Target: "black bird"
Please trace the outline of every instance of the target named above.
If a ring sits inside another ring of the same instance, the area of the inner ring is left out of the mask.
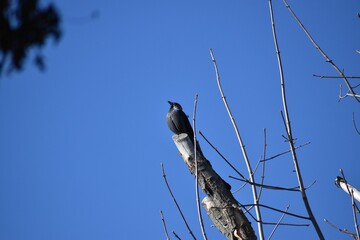
[[[178,135],[182,133],[186,133],[190,139],[194,146],[194,133],[191,125],[188,119],[188,116],[183,112],[182,107],[179,103],[168,101],[169,105],[170,103],[170,108],[168,113],[167,114],[167,124],[171,131]],[[196,143],[197,147],[197,151],[202,155],[203,155],[199,144],[198,142]]]
[[[170,103],[170,108],[168,113],[167,114],[167,123],[170,130],[176,134],[186,133],[189,137],[193,144],[194,142],[194,135],[193,130],[186,114],[184,113],[180,104],[175,102],[168,101],[169,105]]]
[[[167,117],[167,123],[170,130],[176,134],[186,133],[194,145],[194,133],[191,125],[188,119],[188,116],[184,113],[180,104],[175,102],[168,101],[169,105],[170,103],[170,108],[168,113],[167,114],[166,119]],[[231,187],[225,180],[221,179],[224,183],[227,189],[230,191]],[[199,143],[197,141],[197,152],[201,154],[203,156]],[[205,160],[210,166],[211,168],[211,163],[203,157]]]

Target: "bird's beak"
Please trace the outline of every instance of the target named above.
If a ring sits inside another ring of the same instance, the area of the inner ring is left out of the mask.
[[[171,105],[173,105],[173,102],[169,101],[167,102]]]

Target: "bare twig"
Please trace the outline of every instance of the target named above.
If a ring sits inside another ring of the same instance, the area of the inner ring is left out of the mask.
[[[193,233],[185,218],[179,205],[174,195],[173,194],[169,185],[166,177],[164,168],[163,163],[161,163],[162,173],[162,175],[163,177],[168,190],[177,208],[182,218],[184,223],[185,223],[187,230],[188,228],[189,233],[192,237],[195,240],[196,240],[196,238]]]
[[[170,240],[167,229],[165,220],[163,214],[162,210],[160,210],[161,219],[163,224],[164,230],[166,237],[167,240]]]
[[[268,238],[268,240],[272,240],[271,239],[278,227],[282,221],[285,215],[285,213],[283,213],[278,222],[275,226],[271,233],[270,234]],[[289,208],[290,205],[288,205],[285,210],[285,212],[287,212]]]
[[[359,136],[360,134],[360,132],[357,127],[355,119],[355,114],[353,111],[352,116],[353,124],[356,131]]]
[[[333,76],[319,75],[313,74],[314,77],[323,78],[335,79],[344,78],[341,76]],[[351,78],[357,79],[360,78],[360,76],[344,76],[348,79],[352,79]]]
[[[330,220],[324,219],[324,222],[328,224],[328,225],[341,232],[347,234],[351,236],[356,240],[357,238],[356,239],[356,234],[351,232],[350,231],[346,229],[342,229],[338,227],[334,224],[329,221]]]
[[[250,162],[244,145],[234,118],[232,114],[221,86],[220,77],[216,61],[213,52],[213,51],[210,47],[210,53],[211,57],[215,70],[218,87],[221,94],[221,97],[227,110],[228,114],[230,118],[239,142],[247,168],[249,176],[251,182],[255,182]],[[258,221],[258,228],[259,236],[260,240],[264,240],[264,236],[263,227],[261,223],[262,219],[260,209],[257,204],[258,204],[258,202],[257,191],[256,186],[252,185],[253,200],[255,204],[255,209]]]
[[[352,206],[353,214],[354,222],[357,238],[358,239],[360,239],[359,225],[358,223],[356,209],[356,204],[354,199],[353,192],[352,193],[351,198],[352,202]]]
[[[205,136],[200,130],[199,133],[209,145],[213,148],[226,163],[242,178],[245,179],[245,177],[230,163],[220,152]]]
[[[261,160],[262,161],[268,161],[280,156],[286,154],[286,153],[290,153],[291,151],[292,150],[289,150],[285,151],[281,153],[275,155],[271,157]],[[300,145],[294,148],[297,149],[303,147],[310,144],[312,142],[307,142],[305,143]]]
[[[173,235],[179,240],[181,240],[181,238],[177,235],[175,231],[172,231]]]
[[[286,0],[283,0],[284,3],[286,7],[298,23],[302,29],[308,37],[312,43],[319,52],[325,59],[338,73],[344,81],[347,87],[349,92],[349,96],[353,96],[354,97],[356,101],[360,103],[360,99],[354,91],[352,86],[350,84],[343,72],[326,54],[315,41],[308,31],[297,16],[296,15],[288,4]]]
[[[302,219],[309,220],[310,220],[310,218],[305,216],[302,216],[297,214],[286,212],[282,210],[262,204],[258,204],[259,207],[263,207],[277,212],[284,213],[287,215]],[[251,206],[254,204],[245,204],[241,206],[243,206],[244,207]]]
[[[263,161],[262,168],[261,182],[261,186],[259,190],[258,199],[259,202],[262,192],[262,186],[264,185],[265,173],[265,161]],[[263,159],[266,159],[266,155],[267,143],[266,132],[266,128],[264,128],[264,140],[263,155]]]
[[[254,207],[253,204],[249,204],[243,205],[240,204],[240,206],[245,210],[244,212],[250,215],[253,220],[257,222],[259,221],[251,214],[250,209],[252,209]],[[287,223],[280,223],[280,225],[285,226],[294,226],[298,227],[303,226],[308,227],[309,225],[310,224],[305,224]],[[262,221],[261,223],[264,225],[275,225],[278,223],[276,222],[268,222]],[[290,214],[288,215],[292,215],[294,217],[300,216],[300,218],[305,218],[307,221],[306,217],[299,215],[294,214]],[[277,212],[281,212],[284,213],[284,211],[279,209],[276,209]],[[266,205],[260,205],[260,207],[269,207]],[[245,208],[249,206],[251,207],[248,209]],[[286,211],[286,213],[284,214],[288,214]]]
[[[338,102],[342,101],[341,100],[346,98],[347,97],[346,93],[345,95],[342,95],[342,84],[340,84],[339,91],[339,98]]]
[[[281,85],[282,99],[285,118],[286,122],[285,126],[290,147],[292,154],[293,161],[301,193],[304,204],[307,211],[310,219],[318,235],[319,239],[323,240],[324,237],[318,224],[313,214],[306,194],[298,161],[296,153],[294,141],[292,131],[289,113],[288,111],[286,93],[284,75],[282,65],[282,61],[280,55],[279,44],[278,46],[277,36],[275,28],[275,23],[272,4],[272,0],[269,0],[269,6],[271,21],[273,37],[275,46],[278,63]]]
[[[231,192],[234,194],[238,192],[244,188],[248,183],[249,182],[244,182],[243,185],[242,185],[235,190]]]
[[[297,187],[287,188],[275,186],[270,185],[266,185],[257,183],[253,183],[247,180],[240,179],[232,176],[229,176],[229,178],[235,179],[240,181],[250,183],[248,184],[253,185],[267,189],[276,190],[292,191],[296,191],[298,192],[300,191],[298,185]]]
[[[291,223],[279,223],[280,226],[285,226],[300,227],[307,227],[311,225],[309,224],[304,224],[306,223],[301,224]],[[263,222],[263,224],[268,225],[275,225],[279,224],[277,222],[275,223],[276,222],[271,223]]]
[[[195,185],[196,199],[198,215],[199,222],[202,233],[204,240],[207,240],[207,236],[205,230],[203,222],[202,214],[200,206],[199,190],[198,179],[198,168],[197,153],[196,148],[197,150],[196,127],[196,113],[198,98],[198,94],[196,94],[194,103],[193,122],[194,142],[195,163]]]
[[[305,187],[305,191],[306,190],[313,186],[316,182],[316,180],[315,180],[307,187]]]
[[[275,190],[293,191],[295,191],[299,192],[300,191],[298,186],[290,188],[278,187],[280,186],[267,185],[256,183],[251,183],[251,182],[247,180],[241,179],[231,176],[228,177],[234,179],[251,184],[253,184],[257,186],[262,187],[266,189]],[[307,187],[305,187],[306,190],[313,186],[316,182],[316,180],[315,180]]]

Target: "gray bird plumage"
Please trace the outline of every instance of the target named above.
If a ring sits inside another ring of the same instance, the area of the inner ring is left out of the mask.
[[[167,114],[167,123],[170,130],[176,134],[186,133],[189,137],[192,142],[194,143],[194,135],[193,130],[186,114],[184,113],[180,104],[175,102],[168,101],[169,105],[170,103],[170,108],[168,113]]]
[[[178,135],[182,133],[186,133],[194,145],[194,133],[191,125],[188,119],[188,116],[184,113],[180,104],[175,102],[168,101],[169,105],[170,103],[170,108],[168,112],[166,117],[168,126],[172,132]],[[204,157],[199,144],[200,143],[196,142],[197,150],[198,153],[207,161],[211,168],[211,163],[207,160]],[[222,179],[226,187],[226,188],[231,189],[231,187],[227,182]]]
[[[175,102],[168,101],[169,105],[170,103],[170,108],[168,113],[167,114],[167,124],[171,131],[178,135],[182,133],[186,133],[190,139],[194,146],[194,133],[191,125],[189,121],[188,116],[184,113],[180,104]],[[203,154],[200,147],[200,146],[198,142],[196,142],[197,150],[202,156]]]

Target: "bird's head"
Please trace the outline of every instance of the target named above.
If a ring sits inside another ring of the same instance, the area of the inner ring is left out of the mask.
[[[170,109],[181,110],[182,110],[182,108],[180,104],[175,102],[168,101],[168,102],[170,105]]]
[[[335,184],[337,187],[341,187],[340,184],[341,183],[346,181],[342,178],[343,177],[337,176],[335,180]]]

